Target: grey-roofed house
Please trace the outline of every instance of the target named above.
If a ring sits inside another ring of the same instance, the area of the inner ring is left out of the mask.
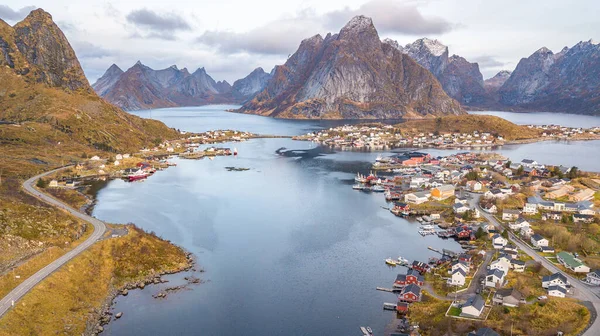
[[[548,276],[544,276],[542,279],[542,287],[545,288],[555,285],[567,286],[569,284],[567,278],[561,273],[558,272]]]
[[[476,318],[480,316],[485,306],[485,302],[480,295],[474,295],[466,300],[466,301],[462,306],[461,312],[460,316],[467,317],[474,317]]]
[[[490,328],[485,327],[469,333],[468,336],[500,336],[500,334]]]

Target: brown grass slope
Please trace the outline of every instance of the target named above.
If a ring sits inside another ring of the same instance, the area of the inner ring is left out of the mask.
[[[474,131],[485,132],[502,136],[508,141],[532,139],[542,136],[539,131],[525,126],[517,125],[504,119],[495,116],[477,115],[463,115],[461,116],[450,116],[438,117],[434,119],[414,120],[395,125],[395,127],[399,129],[404,133],[408,135],[423,132],[438,133],[442,134],[447,133],[473,133]]]

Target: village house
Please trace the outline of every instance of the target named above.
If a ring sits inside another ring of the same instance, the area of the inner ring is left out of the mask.
[[[499,234],[495,234],[492,236],[492,240],[493,246],[495,249],[502,249],[507,243],[507,239],[506,239]]]
[[[454,186],[452,185],[442,185],[431,190],[431,197],[437,200],[443,200],[448,198],[454,196],[455,190]]]
[[[429,199],[430,194],[424,191],[419,191],[421,192],[417,192],[406,194],[403,200],[407,203],[420,204],[427,202]]]
[[[461,308],[461,312],[460,316],[465,317],[469,317],[478,318],[482,313],[485,306],[485,302],[480,295],[474,295],[466,300],[466,301]]]
[[[520,272],[518,273],[524,272],[526,263],[523,261],[515,259],[512,259],[510,263],[512,268],[515,272]]]
[[[424,280],[423,276],[416,270],[414,269],[409,269],[407,273],[408,274],[398,274],[395,281],[393,286],[396,287],[403,287],[410,284],[415,284],[419,286],[423,286]]]
[[[504,193],[499,189],[493,189],[484,193],[484,197],[488,199],[498,199],[503,200],[507,198],[509,196],[508,195]]]
[[[540,248],[543,246],[548,246],[548,240],[538,234],[533,234],[531,237],[531,243],[533,247]]]
[[[556,256],[558,261],[564,266],[570,270],[577,273],[586,273],[590,272],[590,268],[584,264],[581,260],[573,256],[573,254],[564,251],[560,251]]]
[[[600,286],[600,269],[589,272],[586,276],[586,282],[592,285],[599,286]]]
[[[459,203],[455,203],[453,206],[453,211],[457,214],[463,214],[466,212],[470,210],[470,208],[466,205]]]
[[[470,265],[472,261],[472,255],[465,253],[461,253],[458,258],[459,262],[463,262],[467,264],[468,265]]]
[[[566,287],[569,283],[566,277],[561,273],[558,272],[548,276],[544,276],[542,279],[542,287],[544,288],[548,288],[551,286],[557,285],[561,286]]]
[[[466,189],[474,192],[481,191],[483,187],[483,185],[481,182],[477,181],[468,181],[466,184]]]
[[[498,284],[498,286],[502,287],[504,283],[504,280],[506,273],[499,269],[489,269],[486,276],[485,281],[485,286],[495,288]]]
[[[519,232],[521,236],[522,236],[525,238],[530,238],[534,233],[533,228],[532,230],[528,222],[527,224],[523,224]]]
[[[508,272],[510,268],[510,262],[506,262],[505,260],[495,260],[489,265],[489,269],[492,270],[493,270],[497,269],[503,271],[505,274],[508,273]]]
[[[513,223],[509,223],[509,228],[516,231],[521,229],[524,227],[530,227],[530,226],[529,222],[522,217],[520,217]]]
[[[548,287],[548,296],[560,297],[563,298],[565,297],[567,293],[567,289],[565,287],[558,285],[553,285]]]
[[[594,222],[595,218],[593,215],[581,214],[573,214],[572,216],[574,224],[575,223],[590,223]]]
[[[520,214],[520,211],[516,209],[504,209],[502,215],[502,220],[506,221],[510,221],[518,219]]]
[[[523,295],[517,290],[513,288],[509,288],[505,289],[500,289],[495,292],[492,301],[493,303],[509,307],[518,307],[520,303],[525,303]]]
[[[447,280],[447,284],[453,286],[462,286],[465,284],[466,278],[466,272],[461,268],[457,268],[452,274],[450,278]]]
[[[398,297],[398,301],[407,302],[417,302],[421,300],[421,289],[418,285],[412,284],[408,284],[410,285],[405,286],[402,290]]]
[[[533,202],[529,202],[529,201],[524,205],[523,209],[523,213],[525,214],[532,215],[537,214],[538,210],[537,206],[538,204]]]
[[[455,198],[455,204],[460,204],[467,205],[468,203],[468,198],[467,198],[463,196],[459,196]]]
[[[509,265],[510,267],[510,264],[513,258],[511,254],[503,253],[502,252],[496,260],[502,261]]]
[[[520,164],[524,167],[527,167],[532,168],[538,166],[538,162],[534,160],[528,159],[523,159]]]
[[[430,267],[426,264],[422,262],[416,260],[412,263],[411,267],[414,271],[415,270],[421,274],[425,273],[428,269]]]
[[[483,328],[481,328],[475,331],[470,332],[467,336],[499,336],[501,335],[493,330],[493,329],[485,327]]]
[[[491,203],[487,203],[482,206],[482,209],[487,212],[492,214],[497,213],[497,208],[495,204]]]
[[[52,179],[49,183],[49,187],[54,188],[58,187],[58,181],[53,179],[53,181]]]
[[[541,252],[544,253],[555,253],[555,249],[551,246],[542,246],[540,249]]]
[[[470,271],[470,267],[468,263],[464,262],[465,261],[456,260],[451,263],[451,268],[448,273],[452,273],[458,269],[462,269],[465,273],[468,273]]]

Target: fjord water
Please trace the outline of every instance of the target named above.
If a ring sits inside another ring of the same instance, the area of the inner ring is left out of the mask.
[[[381,310],[383,302],[395,302],[394,294],[376,291],[377,286],[390,287],[397,273],[405,269],[385,267],[384,258],[398,256],[425,261],[436,254],[428,250],[427,245],[459,251],[459,245],[451,240],[441,240],[434,236],[422,237],[417,233],[418,225],[396,217],[382,207],[388,206],[381,194],[368,194],[351,190],[356,171],[368,173],[370,165],[379,153],[340,152],[313,158],[289,158],[275,155],[277,148],[304,149],[313,148],[314,144],[286,139],[256,139],[247,142],[224,145],[239,148],[239,157],[219,157],[214,160],[176,160],[178,166],[157,173],[143,183],[127,183],[120,180],[111,181],[99,194],[94,216],[109,222],[124,223],[131,222],[185,248],[196,256],[199,266],[207,270],[199,276],[207,282],[170,295],[163,301],[150,296],[167,287],[182,283],[182,275],[169,276],[170,283],[130,292],[128,296],[116,299],[115,311],[124,311],[124,317],[108,325],[105,332],[110,335],[181,335],[185,334],[226,335],[357,335],[359,325],[370,325],[377,334],[382,334],[385,326],[392,318],[392,313]],[[138,111],[138,115],[159,119],[173,127],[198,132],[213,129],[237,129],[266,134],[299,134],[334,125],[339,122],[289,121],[223,112],[224,106]],[[544,158],[562,157],[563,164],[568,165],[575,149],[584,146],[588,152],[587,160],[597,160],[599,144],[578,142],[574,145],[547,142],[500,149],[507,154],[533,158],[545,163]],[[252,170],[241,172],[228,172],[226,166],[246,167]],[[437,151],[433,154],[447,154],[452,151]]]

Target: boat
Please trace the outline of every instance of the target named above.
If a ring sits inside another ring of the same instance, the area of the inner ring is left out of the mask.
[[[148,177],[148,174],[142,170],[138,170],[126,176],[129,182],[134,181],[144,179]]]
[[[435,229],[435,226],[430,224],[426,224],[428,225],[422,225],[420,228],[424,230],[431,230]]]
[[[352,188],[355,190],[363,190],[365,187],[363,185],[359,184],[354,184]]]
[[[387,258],[385,261],[385,263],[392,266],[396,266],[397,264],[398,263],[394,260],[390,258]]]
[[[238,153],[237,148],[234,148],[233,153],[234,156],[238,155]]]
[[[369,334],[372,335],[373,333],[372,329],[368,326],[367,325],[366,329]]]
[[[404,258],[401,256],[398,257],[398,262],[401,264],[407,264],[409,263],[408,259]]]
[[[374,192],[384,192],[385,190],[385,188],[379,185],[376,185],[371,188],[371,190]]]
[[[362,183],[366,183],[367,181],[366,177],[362,175],[359,173],[357,173],[357,175],[354,180],[356,181],[354,182]]]
[[[362,326],[360,326],[360,329],[364,336],[365,335],[369,335],[369,334],[366,328]]]

